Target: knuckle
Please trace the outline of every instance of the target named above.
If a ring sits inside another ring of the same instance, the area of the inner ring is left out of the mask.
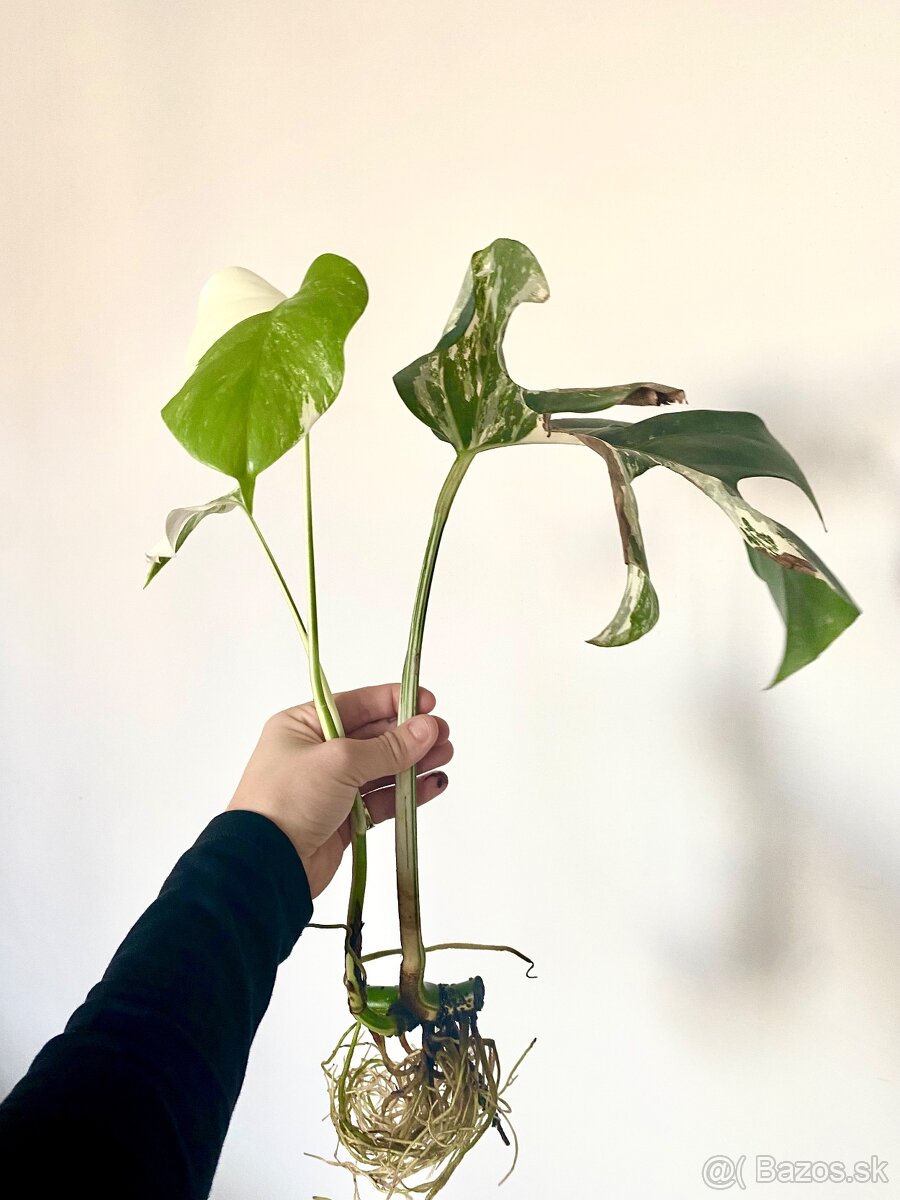
[[[395,727],[384,732],[381,736],[381,740],[387,753],[393,762],[403,759],[406,755],[405,744],[402,736]]]
[[[271,731],[277,731],[283,727],[288,714],[284,710],[268,717],[263,726],[264,730]]]

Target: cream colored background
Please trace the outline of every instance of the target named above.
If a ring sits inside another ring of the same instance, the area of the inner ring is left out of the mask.
[[[545,267],[554,298],[515,315],[507,346],[512,373],[534,386],[654,379],[683,386],[695,407],[754,408],[804,465],[830,522],[827,536],[789,485],[752,483],[746,490],[818,547],[866,611],[856,626],[809,671],[767,694],[782,639],[774,609],[727,522],[698,492],[658,471],[640,483],[639,499],[663,620],[641,645],[607,653],[585,645],[614,609],[623,575],[602,464],[566,447],[487,455],[475,465],[451,519],[436,585],[423,669],[459,746],[448,793],[421,818],[426,937],[512,941],[538,960],[538,983],[503,958],[443,955],[429,973],[451,979],[480,969],[489,988],[483,1022],[509,1065],[535,1033],[540,1039],[512,1094],[523,1154],[504,1196],[703,1197],[699,1166],[712,1153],[891,1160],[890,1194],[900,1194],[900,804],[897,797],[899,500],[898,9],[893,3],[342,3],[3,3],[3,71],[2,568],[0,1084],[10,1087],[87,992],[180,853],[228,799],[266,716],[307,696],[304,662],[264,561],[239,515],[211,519],[145,594],[142,553],[159,538],[167,509],[220,495],[224,481],[183,454],[157,415],[179,384],[199,286],[216,267],[238,262],[290,292],[323,249],[351,256],[370,280],[371,308],[351,338],[345,394],[315,432],[324,660],[338,688],[396,677],[431,505],[449,455],[393,395],[391,373],[435,343],[472,251],[500,235],[526,240]],[[302,1155],[332,1150],[318,1065],[344,1022],[339,935],[309,931],[286,966],[258,1037],[213,1192],[217,1200],[349,1195],[349,1180]],[[260,482],[258,517],[302,592],[296,452]],[[395,943],[390,836],[375,834],[367,944]],[[448,1195],[491,1196],[509,1155],[490,1137],[463,1167]],[[319,921],[341,919],[346,873],[316,907]]]

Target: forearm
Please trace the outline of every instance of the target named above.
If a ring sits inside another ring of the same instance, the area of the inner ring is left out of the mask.
[[[70,1019],[65,1032],[45,1046],[24,1078],[0,1108],[0,1144],[5,1162],[21,1155],[32,1183],[58,1178],[71,1188],[82,1181],[72,1171],[84,1171],[93,1195],[186,1197],[192,1199],[207,1196],[232,1112],[242,1084],[250,1045],[270,999],[278,964],[286,958],[313,911],[305,874],[291,843],[273,823],[253,812],[229,812],[217,817],[175,867],[158,897],[129,933],[100,982]],[[42,1155],[30,1155],[29,1148],[46,1147]],[[72,1158],[58,1143],[61,1132]]]

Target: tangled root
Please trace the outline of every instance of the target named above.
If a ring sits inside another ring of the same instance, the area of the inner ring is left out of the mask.
[[[447,1018],[440,1025],[423,1027],[421,1048],[413,1048],[403,1036],[400,1040],[406,1055],[399,1063],[390,1058],[383,1038],[369,1034],[359,1023],[349,1028],[323,1067],[328,1084],[332,1120],[348,1159],[328,1160],[353,1174],[355,1199],[359,1199],[359,1180],[366,1179],[387,1196],[424,1197],[429,1200],[443,1188],[463,1158],[489,1128],[495,1127],[506,1144],[511,1144],[503,1125],[505,1119],[514,1145],[513,1163],[504,1179],[513,1171],[518,1151],[517,1138],[508,1120],[509,1106],[503,1097],[528,1049],[517,1062],[505,1084],[500,1087],[500,1065],[494,1041],[480,1036],[474,1012]],[[344,1050],[342,1066],[335,1062]]]

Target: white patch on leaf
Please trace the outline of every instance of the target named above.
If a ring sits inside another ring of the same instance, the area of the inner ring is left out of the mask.
[[[751,548],[762,551],[774,559],[819,579],[830,587],[834,587],[836,581],[815,562],[810,560],[805,547],[791,537],[788,530],[747,503],[737,491],[714,477],[665,460],[664,465],[685,477],[719,505]]]
[[[658,601],[652,583],[643,569],[634,562],[629,562],[627,568],[626,586],[618,610],[602,632],[590,640],[590,644],[602,647],[614,647],[632,643],[652,628],[658,618]],[[647,615],[638,620],[639,613]]]
[[[455,326],[459,320],[463,311],[470,299],[473,286],[473,278],[471,264],[467,271],[459,294],[443,330],[443,335],[449,333]]]
[[[559,444],[584,445],[577,435],[557,430],[552,430],[548,433],[543,426],[540,421],[536,427],[516,444],[522,445],[529,444]]]
[[[248,269],[240,267],[227,267],[215,273],[202,288],[199,299],[195,327],[189,343],[187,354],[188,371],[192,371],[209,348],[233,327],[248,317],[271,310],[286,299],[286,295]]]
[[[149,566],[147,584],[169,560],[175,556],[186,539],[200,521],[209,515],[225,513],[242,505],[238,493],[234,492],[213,500],[205,504],[174,509],[167,515],[164,536],[145,556]]]

